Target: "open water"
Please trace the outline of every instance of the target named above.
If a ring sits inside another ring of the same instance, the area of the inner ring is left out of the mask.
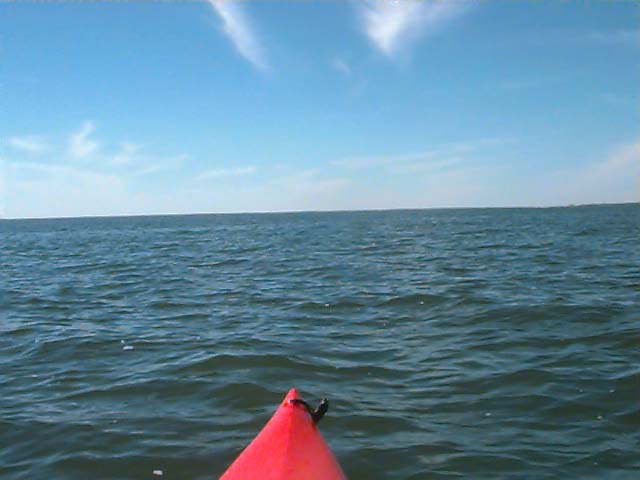
[[[326,395],[332,406],[319,426],[350,479],[640,479],[640,204],[625,205],[543,209],[491,209],[279,214],[212,215],[0,221],[0,479],[149,479],[153,478],[184,479],[216,479],[268,419],[288,389],[295,386],[313,403]]]

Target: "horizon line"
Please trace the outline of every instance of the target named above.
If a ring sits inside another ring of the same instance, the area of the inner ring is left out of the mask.
[[[327,209],[291,210],[257,211],[217,212],[164,213],[118,214],[95,215],[91,214],[85,215],[54,216],[48,217],[0,217],[0,221],[29,220],[55,220],[88,219],[126,218],[149,217],[199,216],[212,215],[266,215],[289,214],[320,213],[343,213],[376,212],[411,211],[434,210],[475,210],[498,209],[542,209],[608,206],[618,206],[640,204],[640,200],[627,202],[601,202],[576,204],[546,205],[476,206],[452,206],[430,207],[405,207],[383,208],[343,209]]]

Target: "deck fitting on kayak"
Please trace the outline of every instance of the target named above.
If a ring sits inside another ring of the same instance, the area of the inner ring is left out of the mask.
[[[324,397],[316,409],[312,409],[312,408],[305,400],[295,398],[288,401],[293,404],[298,404],[304,406],[305,408],[311,416],[314,423],[317,424],[323,417],[328,410],[329,406],[328,400]]]
[[[296,389],[292,387],[273,415],[260,432],[242,452],[220,478],[220,480],[348,480],[320,432],[320,426],[315,424],[327,410],[329,403],[325,400],[314,410],[304,402]]]

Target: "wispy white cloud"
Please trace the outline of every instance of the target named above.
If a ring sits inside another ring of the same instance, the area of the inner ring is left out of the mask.
[[[449,158],[439,159],[435,161],[425,162],[410,162],[397,164],[389,167],[389,172],[400,174],[430,174],[439,171],[449,170],[455,168],[463,162],[463,158],[454,156]]]
[[[613,152],[601,166],[606,171],[617,171],[621,172],[629,168],[633,168],[635,173],[640,173],[640,146],[640,138],[635,141],[616,148]]]
[[[90,138],[95,128],[91,122],[87,122],[68,137],[68,146],[63,141],[54,143],[47,150],[51,155],[32,157],[17,151],[5,159],[0,158],[0,187],[3,180],[5,187],[0,189],[0,215],[11,217],[38,217],[144,213],[156,211],[152,202],[158,199],[142,192],[154,192],[156,187],[164,184],[170,177],[172,186],[178,184],[183,180],[178,175],[159,175],[150,180],[145,177],[161,171],[178,170],[188,156],[162,157],[140,153],[141,147],[134,143],[121,143],[115,148],[110,149],[109,143],[98,151],[98,143]],[[85,158],[90,156],[91,162],[78,162],[77,158]],[[171,201],[165,204],[166,212],[170,212]]]
[[[350,76],[352,71],[350,63],[342,57],[335,57],[330,60],[330,66],[335,70],[345,75]]]
[[[388,56],[394,55],[404,46],[414,41],[422,35],[433,32],[462,10],[461,2],[452,2],[421,0],[362,0],[358,5],[363,24],[364,31],[375,47]]]
[[[640,139],[636,139],[634,142],[616,147],[612,151],[610,155],[602,161],[589,165],[576,179],[576,185],[580,190],[580,194],[592,202],[613,202],[640,201]]]
[[[402,163],[420,161],[430,161],[435,155],[435,151],[430,150],[424,152],[404,154],[394,155],[377,155],[369,156],[349,157],[331,161],[331,165],[346,168],[352,170],[379,167],[386,167]]]
[[[35,154],[44,152],[48,150],[49,146],[43,137],[35,136],[20,136],[18,137],[10,137],[7,142],[9,146],[13,147],[14,149],[26,152]]]
[[[130,172],[131,177],[136,177],[154,174],[170,170],[176,170],[183,166],[189,157],[186,153],[175,157],[157,161],[148,162],[140,168],[139,168]]]
[[[235,0],[208,0],[222,21],[222,28],[225,34],[232,42],[239,53],[256,67],[263,70],[268,67],[263,49],[256,37],[239,1]]]
[[[592,32],[589,37],[592,41],[599,43],[610,45],[640,47],[640,29],[621,29],[617,30]]]
[[[504,79],[497,82],[492,82],[486,86],[487,88],[493,90],[497,89],[516,92],[524,91],[549,87],[571,81],[573,78],[565,74],[550,75],[530,75],[526,77],[513,78],[509,79]]]
[[[327,176],[321,169],[313,168],[290,173],[287,175],[273,179],[271,183],[278,188],[293,194],[302,194],[306,196],[312,196],[332,194],[344,189],[350,182],[346,178],[331,176]]]
[[[47,174],[57,174],[62,175],[77,176],[85,174],[94,174],[93,171],[65,164],[59,163],[34,162],[32,161],[9,161],[8,166],[12,169],[18,171],[32,171]]]
[[[98,172],[69,165],[28,162],[13,162],[8,165],[8,175],[11,181],[8,183],[6,212],[9,217],[48,217],[139,213],[134,210],[137,205],[123,178],[117,175]]]
[[[215,178],[220,177],[241,176],[254,174],[256,172],[256,168],[253,166],[242,166],[244,167],[214,169],[208,170],[201,173],[195,178],[198,180],[203,180]]]
[[[498,185],[493,185],[493,198],[498,198],[498,191],[502,197],[502,204],[529,206],[544,206],[599,203],[619,203],[640,201],[640,137],[628,143],[621,145],[614,145],[599,160],[570,166],[558,166],[555,170],[543,169],[536,173],[524,176],[514,176],[507,183],[503,180]]]
[[[120,145],[120,149],[111,159],[111,163],[114,165],[125,165],[129,164],[135,155],[141,150],[141,146],[133,143],[125,142]]]
[[[97,172],[122,174],[124,179],[145,175],[163,170],[178,169],[189,157],[185,154],[169,157],[143,154],[143,147],[137,143],[129,142],[119,142],[116,149],[106,143],[99,151],[99,143],[90,137],[96,129],[92,122],[87,121],[80,128],[69,135],[67,148],[54,148],[40,141],[40,137],[13,137],[8,143],[16,148],[31,151],[41,151],[45,148],[53,153],[46,162],[29,162],[19,156],[12,156],[11,161],[15,168],[29,169],[44,172],[62,171],[66,168],[76,171],[79,164],[74,160],[91,155],[91,171]],[[131,164],[135,159],[135,165]]]
[[[87,121],[75,132],[69,137],[69,152],[72,157],[80,159],[88,156],[96,152],[98,148],[98,143],[90,138],[95,129],[95,125],[91,122]]]
[[[481,138],[481,139],[464,142],[455,142],[433,146],[432,148],[417,152],[400,154],[351,157],[330,161],[331,165],[352,170],[371,168],[381,168],[399,173],[406,173],[423,171],[450,166],[461,162],[465,155],[495,146],[511,143],[513,139],[503,138]]]

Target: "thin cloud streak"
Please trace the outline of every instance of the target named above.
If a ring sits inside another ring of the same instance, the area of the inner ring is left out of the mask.
[[[39,153],[46,151],[49,147],[42,137],[34,136],[23,136],[21,137],[13,137],[9,138],[7,142],[12,148],[34,154]]]
[[[640,47],[640,29],[632,30],[624,30],[620,30],[593,32],[589,37],[592,41],[603,44],[610,45]]]
[[[12,171],[32,172],[40,176],[53,176],[57,174],[80,175],[98,175],[116,177],[126,181],[161,171],[171,170],[180,168],[189,157],[184,154],[171,158],[165,159],[140,155],[142,148],[139,144],[128,142],[120,142],[119,147],[115,154],[105,154],[101,152],[92,156],[91,168],[79,167],[78,158],[83,158],[97,151],[98,146],[97,142],[89,138],[95,128],[92,122],[85,122],[82,127],[69,136],[69,145],[66,151],[54,151],[54,161],[39,162],[19,160],[9,161],[8,165]],[[135,158],[135,169],[131,167]],[[14,137],[22,139],[30,137]]]
[[[320,194],[332,194],[344,189],[350,184],[349,180],[345,178],[325,175],[321,169],[315,168],[294,172],[288,175],[274,179],[271,183],[277,188],[294,194],[301,194],[304,196]]]
[[[203,172],[196,177],[197,180],[203,180],[215,178],[220,177],[241,176],[254,174],[256,172],[256,168],[252,166],[246,166],[244,167],[233,168],[225,169],[226,168],[218,169],[214,169]]]
[[[114,165],[125,165],[129,164],[135,155],[141,150],[141,146],[129,142],[125,142],[121,144],[120,151],[112,157],[111,162]]]
[[[594,188],[585,188],[585,193],[592,194],[593,190],[602,189],[600,193],[603,197],[598,201],[612,201],[606,197],[607,193],[614,196],[614,201],[620,199],[624,201],[640,201],[640,139],[636,139],[634,142],[620,146],[614,149],[607,159],[588,168],[583,176],[583,181]]]
[[[331,165],[348,169],[353,170],[378,167],[384,167],[400,163],[417,161],[422,160],[427,161],[433,158],[435,155],[435,151],[425,151],[425,152],[383,156],[375,156],[353,157],[330,161]]]
[[[81,126],[79,130],[72,134],[69,139],[69,152],[72,157],[80,159],[80,158],[84,158],[96,152],[98,148],[98,143],[89,138],[95,129],[95,126],[92,122],[88,121]]]
[[[460,3],[408,0],[365,0],[359,3],[360,15],[362,19],[364,31],[375,47],[387,56],[393,56],[404,46],[414,41],[420,36],[434,31],[462,9]]]
[[[554,171],[544,173],[538,176],[519,180],[520,184],[518,189],[520,196],[518,200],[511,199],[512,204],[548,206],[556,205],[640,202],[640,137],[629,143],[615,146],[609,149],[609,154],[602,159],[588,164],[565,168],[560,167]]]
[[[239,53],[256,67],[265,71],[268,67],[262,47],[257,40],[247,19],[238,1],[230,0],[208,0],[222,21],[222,28],[225,34],[232,42]]]
[[[484,138],[476,140],[463,142],[456,142],[437,145],[425,151],[401,154],[350,157],[331,161],[332,166],[353,170],[371,168],[383,168],[406,172],[413,170],[421,170],[448,166],[459,163],[465,155],[496,146],[512,143],[514,139],[502,138]]]
[[[340,57],[334,57],[330,62],[330,66],[335,70],[347,76],[351,76],[352,70],[350,64],[344,59]]]
[[[152,163],[147,163],[140,168],[136,170],[131,171],[130,176],[133,177],[137,177],[154,174],[169,170],[178,170],[189,160],[190,156],[184,153],[173,158],[166,159],[161,161],[155,161]]]

